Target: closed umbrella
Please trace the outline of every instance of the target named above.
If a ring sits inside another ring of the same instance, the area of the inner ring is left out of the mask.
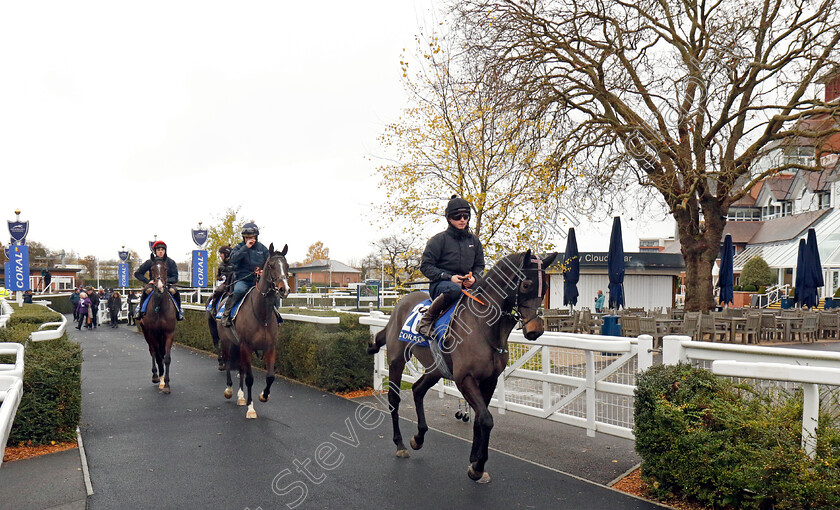
[[[734,263],[734,247],[731,236],[728,233],[725,237],[721,254],[721,260],[719,277],[717,286],[720,287],[719,303],[723,305],[734,302],[734,273],[733,269]]]
[[[816,307],[819,303],[819,298],[817,289],[824,286],[823,272],[816,239],[816,234],[814,228],[809,228],[807,236],[808,258],[808,264],[806,267],[806,277],[810,294],[805,296],[809,307]]]
[[[621,229],[620,218],[615,216],[612,230],[608,255],[609,299],[609,308],[616,309],[625,305],[623,283],[625,272],[624,253]]]
[[[805,239],[800,239],[798,250],[796,271],[794,285],[794,303],[799,306],[803,306],[802,296],[803,297],[802,291],[806,285],[805,280],[806,262],[808,249],[807,244]]]
[[[577,304],[579,294],[577,286],[580,276],[580,266],[579,255],[574,228],[570,228],[563,263],[564,269],[563,273],[564,281],[564,291],[563,304],[573,306]]]

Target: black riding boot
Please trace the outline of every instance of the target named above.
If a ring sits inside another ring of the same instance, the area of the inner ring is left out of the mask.
[[[176,308],[177,316],[177,321],[182,321],[184,320],[184,316],[181,305],[181,301],[180,294],[176,291],[174,295],[173,296],[177,306]]]
[[[228,298],[225,304],[225,310],[223,313],[223,325],[226,327],[232,327],[231,311],[242,298],[245,294],[233,293]]]
[[[418,332],[422,335],[428,338],[431,338],[432,329],[435,321],[446,309],[448,304],[445,293],[437,296],[426,311],[420,321],[418,327]]]
[[[135,322],[142,318],[141,309],[142,309],[142,305],[148,296],[145,292],[141,292],[139,300],[135,308],[134,315]]]

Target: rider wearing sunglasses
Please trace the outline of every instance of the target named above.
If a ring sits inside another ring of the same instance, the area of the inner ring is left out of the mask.
[[[421,271],[430,281],[430,295],[433,301],[418,324],[418,332],[423,335],[429,337],[435,320],[460,296],[462,288],[470,288],[475,282],[475,275],[480,275],[485,266],[483,248],[478,238],[468,228],[471,211],[470,203],[454,194],[447,205],[445,212],[449,228],[434,236],[428,241],[421,260]]]

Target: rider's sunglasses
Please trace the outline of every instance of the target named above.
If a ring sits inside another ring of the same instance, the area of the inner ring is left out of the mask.
[[[450,219],[457,221],[464,220],[468,220],[470,219],[470,215],[466,213],[458,213],[451,216],[450,215]]]

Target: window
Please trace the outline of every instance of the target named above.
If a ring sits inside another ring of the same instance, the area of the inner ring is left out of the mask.
[[[789,148],[786,152],[784,161],[786,165],[790,165],[815,166],[815,151],[814,147],[802,146],[797,146]]]
[[[819,209],[826,209],[830,208],[830,193],[826,192],[820,192],[818,195],[818,201],[819,199],[818,205]]]

